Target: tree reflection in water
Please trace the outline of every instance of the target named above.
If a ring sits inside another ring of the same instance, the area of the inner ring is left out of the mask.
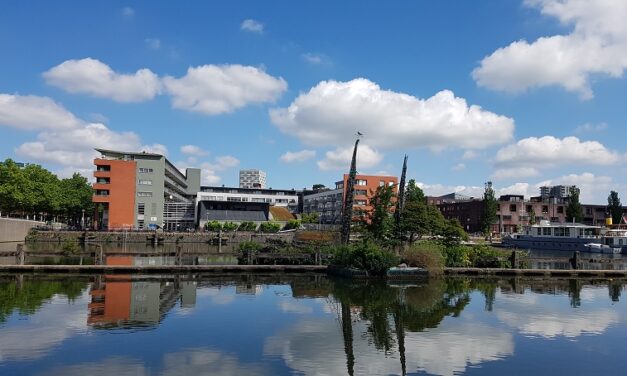
[[[353,331],[352,327],[353,315],[367,323],[367,332],[371,342],[377,349],[389,354],[395,347],[395,337],[400,358],[402,374],[406,375],[405,342],[405,331],[419,332],[427,328],[436,328],[445,316],[458,316],[470,301],[469,291],[476,287],[469,285],[468,281],[449,279],[432,279],[419,285],[390,285],[383,281],[371,281],[357,282],[345,280],[335,280],[332,284],[332,293],[341,305],[341,323],[348,375],[354,375]]]

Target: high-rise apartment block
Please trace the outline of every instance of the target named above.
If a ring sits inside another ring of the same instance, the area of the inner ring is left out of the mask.
[[[239,188],[266,188],[266,174],[264,171],[256,169],[246,169],[244,170],[240,170],[239,175]]]

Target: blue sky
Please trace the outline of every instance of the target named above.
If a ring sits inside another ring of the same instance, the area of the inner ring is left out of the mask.
[[[76,170],[89,176],[95,147],[163,152],[179,166],[202,167],[205,184],[236,185],[239,168],[259,168],[267,171],[271,188],[302,188],[319,182],[330,186],[347,170],[350,147],[358,130],[364,133],[358,166],[360,172],[399,175],[403,154],[409,154],[408,175],[422,184],[428,195],[456,191],[479,197],[484,181],[492,180],[499,193],[536,194],[541,184],[579,184],[584,203],[604,203],[610,190],[625,191],[625,95],[627,84],[622,75],[627,64],[627,4],[619,0],[509,0],[503,1],[293,2],[236,1],[210,4],[159,2],[6,2],[0,15],[0,133],[0,157],[39,163],[65,176]]]

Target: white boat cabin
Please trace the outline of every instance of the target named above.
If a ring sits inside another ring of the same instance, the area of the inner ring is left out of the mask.
[[[602,226],[593,226],[576,223],[554,223],[544,220],[539,223],[540,224],[528,226],[524,229],[524,234],[534,237],[561,237],[598,239],[601,235]]]

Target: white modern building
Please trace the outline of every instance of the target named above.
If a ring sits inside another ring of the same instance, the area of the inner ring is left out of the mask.
[[[266,174],[264,171],[256,169],[245,169],[239,171],[239,188],[259,188],[263,189],[266,188]]]

